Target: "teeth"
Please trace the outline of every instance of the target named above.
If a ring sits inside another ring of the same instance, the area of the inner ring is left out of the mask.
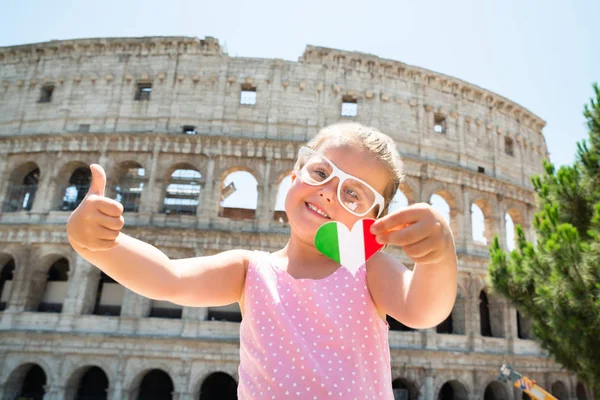
[[[309,208],[314,211],[323,216],[326,218],[330,218],[329,217],[327,214],[320,210],[316,208],[316,207],[309,203],[307,203]]]

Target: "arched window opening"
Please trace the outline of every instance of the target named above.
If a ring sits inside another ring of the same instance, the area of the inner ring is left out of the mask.
[[[242,322],[242,316],[240,308],[237,302],[229,305],[216,307],[208,307],[208,315],[207,319],[211,321],[217,321]]]
[[[434,209],[440,213],[450,226],[450,208],[448,204],[444,198],[437,194],[433,194],[430,199],[430,204]]]
[[[207,377],[202,383],[198,400],[237,400],[237,383],[233,377],[226,373],[222,372],[214,372]]]
[[[459,382],[454,380],[445,383],[441,388],[438,396],[438,400],[468,400],[468,394],[466,388]]]
[[[498,382],[491,382],[486,388],[484,394],[484,400],[504,400],[508,398],[508,393],[502,383]]]
[[[485,291],[481,291],[479,296],[480,304],[479,302],[480,324],[480,330],[481,336],[492,337],[492,333],[490,321],[490,315],[489,304],[487,296]]]
[[[139,210],[140,202],[145,180],[145,169],[138,166],[126,168],[123,174],[119,177],[118,185],[115,188],[116,195],[115,196],[115,200],[119,202],[123,205],[124,212],[138,212]]]
[[[160,300],[151,300],[151,304],[150,313],[149,317],[158,318],[181,319],[183,310],[182,306],[172,303],[168,301]]]
[[[252,174],[246,171],[236,171],[229,174],[223,181],[222,194],[219,216],[225,218],[237,220],[255,219],[256,211],[258,200],[258,183]]]
[[[473,203],[471,207],[472,236],[473,241],[482,244],[487,245],[487,241],[485,229],[485,220],[484,215],[481,209],[477,204]]]
[[[517,323],[518,337],[521,339],[531,339],[531,327],[532,323],[531,319],[524,317],[518,310],[517,312]]]
[[[11,292],[15,267],[14,259],[12,258],[5,263],[0,272],[0,311],[5,310],[7,306]]]
[[[101,368],[94,366],[89,368],[81,379],[77,392],[76,400],[105,400],[107,399],[109,383],[107,376]]]
[[[507,249],[512,252],[516,247],[516,243],[515,226],[512,218],[510,214],[506,212],[505,217],[506,239],[506,241]]]
[[[66,189],[63,198],[61,209],[63,211],[71,211],[75,210],[88,193],[91,182],[91,172],[89,168],[85,167],[80,167],[74,171],[69,180],[69,185]]]
[[[394,399],[397,400],[417,400],[419,396],[419,392],[417,386],[413,383],[407,379],[403,378],[398,378],[393,380],[392,384]]]
[[[453,330],[453,324],[452,313],[450,313],[446,319],[441,323],[437,325],[436,330],[437,333],[442,334],[450,334],[454,333]]]
[[[47,382],[46,374],[45,373],[40,366],[33,364],[29,369],[23,381],[19,396],[17,396],[18,399],[37,400],[43,400],[45,394],[45,390],[44,388]]]
[[[177,169],[172,174],[166,190],[166,194],[163,203],[162,213],[169,215],[196,215],[199,202],[199,197],[202,177],[199,171],[191,169]]]
[[[405,332],[414,331],[416,330],[403,324],[392,317],[388,315],[386,315],[386,320],[389,325],[391,331],[403,331]]]
[[[101,272],[97,293],[95,305],[93,313],[97,315],[112,316],[119,316],[120,314],[125,288],[103,272]]]
[[[584,386],[581,382],[578,382],[576,388],[576,394],[577,400],[588,400],[588,397],[587,392]]]
[[[398,189],[391,201],[388,208],[388,214],[390,214],[400,209],[407,207],[409,204],[408,199],[404,193],[399,189]]]
[[[276,198],[276,203],[275,205],[273,218],[274,220],[283,224],[288,224],[288,218],[285,209],[285,200],[292,183],[292,178],[291,174],[282,179],[279,185]]]
[[[46,284],[43,296],[38,308],[38,312],[51,312],[60,313],[62,310],[63,303],[67,293],[69,266],[68,260],[64,258],[61,258],[52,265],[49,270]]]
[[[9,185],[2,209],[5,212],[30,211],[34,202],[37,191],[40,172],[39,168],[36,167],[25,176],[21,182],[9,182]]]
[[[555,396],[558,400],[568,400],[569,398],[568,391],[565,384],[561,381],[555,381],[551,386],[551,394]]]
[[[155,369],[148,372],[144,377],[140,385],[139,392],[136,400],[154,400],[158,399],[163,400],[172,400],[172,396],[174,389],[173,383],[169,375],[160,369]]]

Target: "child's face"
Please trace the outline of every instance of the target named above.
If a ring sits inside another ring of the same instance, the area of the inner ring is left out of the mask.
[[[355,222],[363,218],[376,218],[376,207],[363,217],[356,216],[346,210],[339,202],[337,192],[339,179],[335,177],[323,185],[315,186],[307,184],[293,174],[293,181],[286,198],[285,207],[291,228],[295,234],[312,241],[317,230],[323,223],[330,221],[339,221],[351,229]],[[378,192],[383,194],[390,178],[389,173],[383,164],[378,160],[367,150],[352,145],[332,146],[325,145],[317,151],[326,157],[345,173],[352,175],[366,182]],[[327,217],[312,209],[314,207],[325,213]]]

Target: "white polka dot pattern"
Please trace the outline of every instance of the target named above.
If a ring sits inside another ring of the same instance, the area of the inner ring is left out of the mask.
[[[244,315],[240,330],[240,357],[238,395],[240,400],[287,399],[360,399],[393,400],[387,323],[380,318],[373,304],[367,287],[365,265],[361,266],[355,277],[343,267],[321,280],[295,279],[285,271],[271,264],[267,253],[261,253],[249,266],[245,284]]]

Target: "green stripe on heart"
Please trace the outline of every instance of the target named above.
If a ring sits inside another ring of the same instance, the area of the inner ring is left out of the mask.
[[[374,254],[383,246],[375,241],[375,235],[370,233],[370,227],[376,221],[373,219],[364,219],[356,222],[351,231],[348,230],[344,224],[334,221],[323,224],[318,230],[315,237],[315,245],[318,250],[325,255],[340,264],[347,269],[354,275],[359,268]]]

